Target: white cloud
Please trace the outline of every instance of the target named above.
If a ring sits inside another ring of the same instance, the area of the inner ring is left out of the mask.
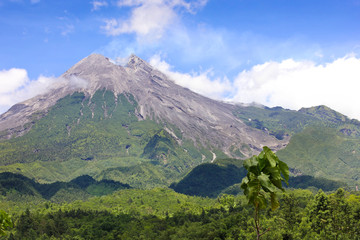
[[[278,62],[272,61],[254,66],[249,70],[245,70],[238,74],[233,81],[229,81],[226,77],[213,79],[214,77],[211,70],[204,71],[199,73],[181,73],[173,70],[171,66],[161,59],[159,55],[155,55],[150,60],[150,64],[166,74],[178,84],[206,96],[217,99],[230,100],[234,102],[249,103],[256,102],[271,107],[279,106],[290,109],[297,110],[303,107],[310,107],[320,105],[325,105],[351,118],[355,118],[360,120],[360,108],[357,106],[360,101],[360,59],[352,54],[325,64],[319,65],[311,61],[297,61],[289,59]]]
[[[66,36],[75,31],[75,26],[72,24],[67,24],[64,26],[60,27],[61,29],[61,35]]]
[[[173,71],[171,66],[167,63],[161,59],[159,55],[155,55],[150,59],[149,63],[156,68],[165,74],[177,84],[190,89],[195,92],[214,99],[223,99],[227,94],[233,90],[230,81],[226,78],[220,79],[222,78],[211,79],[212,75],[211,69],[200,73],[195,72],[190,74],[188,73],[182,73],[175,71]]]
[[[237,92],[232,100],[245,103],[256,102],[272,107],[279,106],[291,109],[298,109],[302,107],[309,107],[319,105],[325,105],[350,117],[360,119],[360,108],[357,106],[360,101],[360,96],[359,92],[360,86],[360,58],[353,56],[348,56],[337,59],[332,62],[322,65],[317,65],[313,62],[307,61],[295,61],[292,59],[288,59],[281,62],[268,62],[252,67],[250,70],[241,72],[236,78],[233,84]]]
[[[9,92],[22,86],[28,81],[28,78],[26,70],[22,69],[13,68],[9,70],[4,70],[0,71],[0,82],[1,86],[0,90],[0,94],[3,94]]]
[[[108,2],[106,1],[92,1],[91,3],[93,7],[92,10],[92,11],[96,11],[103,7],[104,7],[108,6]]]
[[[52,77],[39,76],[38,79],[32,80],[29,79],[26,69],[13,68],[9,70],[4,70],[0,71],[0,86],[1,84],[0,93],[0,113],[4,112],[8,109],[13,105],[19,102],[26,100],[39,94],[45,93],[52,84],[56,82],[56,79]]]
[[[105,20],[105,25],[103,28],[107,34],[115,36],[126,33],[134,33],[142,37],[146,36],[152,39],[157,39],[161,38],[166,30],[179,19],[178,11],[181,9],[187,12],[194,13],[199,8],[205,5],[207,1],[203,0],[188,2],[184,0],[121,0],[116,4],[120,7],[132,7],[129,19],[116,19],[114,18]]]
[[[35,4],[40,2],[40,0],[31,0],[31,2],[30,0],[31,4]]]

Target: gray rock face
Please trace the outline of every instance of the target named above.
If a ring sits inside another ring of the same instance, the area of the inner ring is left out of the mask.
[[[0,116],[0,132],[4,131],[1,137],[8,138],[14,134],[18,136],[23,134],[30,129],[32,121],[42,117],[56,101],[76,91],[80,91],[91,97],[97,90],[105,88],[114,92],[115,96],[121,93],[131,93],[136,99],[139,105],[138,114],[139,120],[150,118],[159,122],[168,123],[180,129],[184,137],[204,146],[220,148],[230,156],[235,148],[247,157],[258,153],[264,145],[276,150],[285,146],[288,140],[280,141],[264,132],[247,126],[233,115],[234,105],[217,101],[204,97],[176,84],[160,72],[141,59],[135,56],[131,56],[126,67],[116,65],[103,56],[94,54],[82,60],[67,71],[59,78],[59,82],[50,89],[48,93],[31,99],[15,105],[7,112]],[[164,128],[171,133],[171,126]]]

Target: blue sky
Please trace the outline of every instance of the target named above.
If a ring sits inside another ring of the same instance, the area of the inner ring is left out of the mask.
[[[360,119],[360,111],[351,103],[360,100],[356,95],[360,80],[360,0],[157,0],[105,0],[91,1],[9,0],[0,0],[0,113],[6,111],[12,104],[42,92],[64,72],[78,61],[92,53],[100,53],[117,61],[122,64],[130,53],[134,53],[168,74],[176,82],[202,94],[217,99],[245,102],[257,102],[269,106],[280,105],[287,108],[296,109],[324,104],[352,117]]]

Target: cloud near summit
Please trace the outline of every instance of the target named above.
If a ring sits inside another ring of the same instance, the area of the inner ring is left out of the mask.
[[[171,70],[173,67],[167,63],[158,55],[154,55],[150,60],[149,63],[156,68],[165,74],[177,84],[190,89],[195,92],[214,99],[223,100],[224,95],[228,94],[232,91],[232,87],[230,81],[226,77],[222,78],[218,78],[212,79],[213,75],[211,69],[201,72],[183,73],[176,71]]]
[[[211,71],[207,70],[201,73],[191,74],[180,73],[172,70],[171,66],[157,56],[151,58],[150,63],[165,73],[178,84],[204,95],[213,98],[243,103],[259,103],[271,107],[280,106],[291,109],[297,110],[303,107],[310,107],[320,105],[325,105],[351,118],[355,118],[360,120],[360,112],[357,103],[360,102],[360,93],[359,95],[360,83],[359,79],[360,73],[360,58],[353,55],[349,55],[321,65],[315,63],[311,61],[296,61],[290,58],[279,62],[271,61],[256,65],[249,69],[241,72],[233,79],[212,79]]]
[[[151,38],[157,39],[161,38],[166,30],[173,24],[180,20],[179,12],[184,11],[190,13],[195,13],[197,9],[203,7],[207,2],[207,0],[188,1],[182,0],[121,0],[116,3],[119,8],[128,7],[132,8],[129,18],[113,18],[105,20],[105,26],[102,27],[106,34],[115,36],[127,33],[134,33],[139,36],[151,36]]]

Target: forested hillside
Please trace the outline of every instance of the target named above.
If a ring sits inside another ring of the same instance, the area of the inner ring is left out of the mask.
[[[256,235],[253,228],[253,208],[247,205],[244,196],[236,196],[224,195],[216,199],[185,196],[166,189],[155,189],[151,190],[121,190],[111,195],[93,198],[87,201],[77,201],[60,205],[46,201],[40,202],[26,203],[21,210],[12,208],[14,203],[3,197],[0,208],[6,209],[11,213],[15,226],[4,239],[168,239],[255,239]],[[357,239],[360,233],[360,196],[358,192],[349,193],[341,189],[331,193],[325,193],[321,191],[315,194],[307,190],[292,190],[280,195],[280,208],[275,211],[268,209],[263,210],[261,219],[264,229],[270,228],[268,233],[263,235],[262,239]]]
[[[355,189],[355,185],[359,184],[360,160],[360,122],[355,119],[350,119],[344,115],[325,106],[319,106],[308,108],[303,108],[298,111],[289,110],[279,107],[270,108],[266,107],[252,106],[245,107],[239,106],[233,113],[248,125],[258,129],[262,130],[279,139],[289,139],[288,145],[277,152],[278,157],[288,164],[294,176],[303,175],[308,175],[319,178],[323,178],[343,182]]]

